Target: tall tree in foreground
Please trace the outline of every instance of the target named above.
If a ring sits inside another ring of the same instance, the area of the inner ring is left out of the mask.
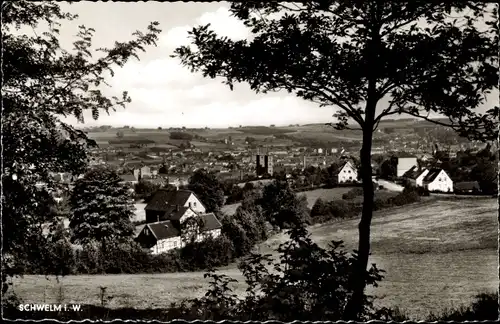
[[[121,184],[121,178],[113,171],[107,168],[96,168],[86,173],[82,179],[77,180],[70,199],[71,208],[70,225],[72,242],[84,245],[94,242],[100,243],[103,252],[106,252],[107,243],[114,243],[120,241],[126,241],[131,239],[134,232],[134,227],[131,223],[135,208],[133,202],[132,196],[127,187]]]
[[[351,281],[355,287],[344,314],[344,319],[357,319],[366,284],[365,276],[370,250],[370,231],[374,195],[371,177],[371,151],[373,134],[382,118],[397,114],[403,114],[424,119],[453,129],[461,135],[486,140],[494,140],[498,107],[492,108],[482,114],[476,111],[492,90],[498,90],[498,48],[497,5],[472,2],[441,3],[422,1],[414,1],[405,3],[365,1],[317,1],[304,4],[269,2],[233,3],[230,11],[250,29],[252,37],[247,40],[234,41],[217,35],[206,26],[195,27],[190,33],[193,46],[183,46],[176,49],[174,56],[180,58],[182,64],[211,78],[222,77],[230,88],[237,82],[248,82],[254,91],[263,93],[285,90],[301,98],[338,109],[333,126],[342,129],[353,123],[359,125],[363,132],[363,142],[360,157],[364,196],[363,210],[359,227],[359,253],[358,266]],[[430,119],[433,115],[446,116],[448,121]],[[385,97],[389,104],[382,106],[378,103]]]
[[[75,116],[83,122],[83,111],[91,111],[93,118],[97,119],[101,111],[108,112],[131,101],[126,91],[121,98],[107,98],[100,90],[113,73],[112,68],[123,66],[130,58],[135,57],[148,46],[154,45],[158,35],[157,23],[150,24],[146,33],[136,32],[130,41],[115,43],[112,48],[92,49],[93,29],[81,26],[73,44],[73,50],[62,49],[58,39],[61,21],[74,20],[76,16],[62,11],[56,2],[9,1],[2,4],[2,164],[2,293],[8,290],[7,277],[23,274],[29,253],[46,239],[42,232],[42,223],[53,221],[45,216],[50,214],[46,209],[53,203],[51,194],[60,185],[52,180],[48,172],[68,172],[74,174],[83,174],[87,161],[86,146],[96,143],[89,140],[85,133],[61,121],[61,116]],[[42,33],[36,29],[44,26],[46,30]],[[44,183],[43,187],[36,185]]]

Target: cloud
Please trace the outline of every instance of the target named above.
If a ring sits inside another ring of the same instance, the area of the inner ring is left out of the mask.
[[[227,7],[223,6],[213,12],[209,12],[205,13],[195,20],[195,22],[191,25],[178,26],[170,29],[160,37],[160,45],[170,49],[174,49],[180,46],[189,44],[188,31],[192,30],[194,26],[205,25],[210,24],[209,29],[213,31],[218,35],[224,37],[234,40],[239,40],[247,38],[249,35],[249,29],[238,19],[232,16]]]
[[[84,114],[87,125],[102,125],[146,127],[164,127],[175,126],[198,127],[222,127],[244,125],[262,125],[319,122],[331,119],[333,112],[331,108],[319,108],[314,104],[297,98],[287,93],[255,94],[246,83],[236,85],[233,92],[218,79],[205,78],[199,73],[193,73],[187,68],[181,65],[178,59],[169,57],[175,47],[189,43],[187,32],[194,26],[209,24],[211,29],[220,36],[225,36],[234,40],[248,38],[249,32],[242,22],[231,16],[227,7],[222,6],[214,11],[204,13],[197,18],[164,31],[160,37],[158,47],[147,51],[154,57],[138,61],[131,61],[116,71],[115,77],[110,80],[112,95],[127,90],[133,101],[124,110],[120,108],[115,112],[110,112],[110,116],[102,114],[97,122],[93,121],[88,114]]]

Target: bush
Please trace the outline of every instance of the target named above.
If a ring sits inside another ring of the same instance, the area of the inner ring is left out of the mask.
[[[326,213],[326,209],[327,205],[321,198],[318,198],[312,208],[311,213],[311,217],[315,217],[318,216],[323,215]]]
[[[402,206],[408,204],[409,204],[420,201],[420,196],[415,188],[405,188],[402,193],[401,193],[394,197],[389,198],[388,201],[388,205],[391,206]]]
[[[359,196],[362,196],[363,194],[363,188],[356,187],[348,191],[347,193],[343,194],[342,199],[347,200],[353,199]]]
[[[488,293],[483,293],[478,295],[477,295],[475,300],[470,307],[461,307],[457,309],[448,309],[440,314],[435,314],[431,313],[428,317],[427,321],[431,322],[436,321],[450,321],[454,322],[477,321],[498,321],[498,294]]]
[[[189,141],[193,139],[195,137],[191,134],[183,132],[182,132],[171,131],[173,132],[170,132],[170,139],[177,140],[185,140]]]

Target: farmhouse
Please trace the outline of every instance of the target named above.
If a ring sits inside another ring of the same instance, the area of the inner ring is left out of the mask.
[[[425,176],[423,180],[423,187],[430,191],[449,192],[453,192],[453,182],[449,175],[442,169],[436,168],[434,169],[430,169],[428,173]]]
[[[220,236],[222,225],[213,213],[205,213],[205,208],[193,192],[185,190],[177,190],[173,191],[159,190],[155,195],[149,204],[145,207],[147,224],[144,227],[135,240],[154,254],[160,254],[172,249],[183,247],[189,239],[199,243],[209,237],[215,238]],[[150,221],[156,218],[156,221]]]
[[[349,183],[356,182],[358,178],[357,170],[356,169],[351,162],[347,161],[338,171],[337,176],[337,180],[339,184]]]

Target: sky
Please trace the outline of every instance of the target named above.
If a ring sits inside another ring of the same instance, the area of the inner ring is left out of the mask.
[[[68,118],[63,120],[77,126],[93,126],[108,125],[120,127],[126,125],[138,128],[177,127],[224,127],[244,125],[281,125],[332,122],[336,107],[321,107],[317,104],[303,100],[285,92],[266,94],[257,94],[251,90],[247,84],[236,84],[233,91],[219,79],[204,78],[201,74],[193,73],[186,67],[181,66],[178,59],[169,57],[177,46],[188,44],[187,31],[198,25],[210,23],[213,30],[218,34],[235,40],[247,38],[250,34],[247,28],[238,20],[228,13],[229,4],[224,2],[170,2],[95,2],[85,1],[72,3],[60,2],[63,10],[80,15],[76,21],[62,23],[60,40],[63,47],[70,49],[79,24],[96,29],[94,40],[95,47],[112,46],[114,42],[130,40],[133,32],[137,30],[145,30],[150,21],[159,21],[161,31],[157,47],[149,47],[145,53],[140,53],[140,62],[134,59],[128,62],[124,67],[115,69],[116,75],[109,82],[113,88],[104,90],[107,95],[118,95],[127,90],[133,101],[124,109],[120,107],[109,115],[102,113],[97,121],[92,120],[90,113],[85,115],[85,125],[78,124],[74,118]]]

